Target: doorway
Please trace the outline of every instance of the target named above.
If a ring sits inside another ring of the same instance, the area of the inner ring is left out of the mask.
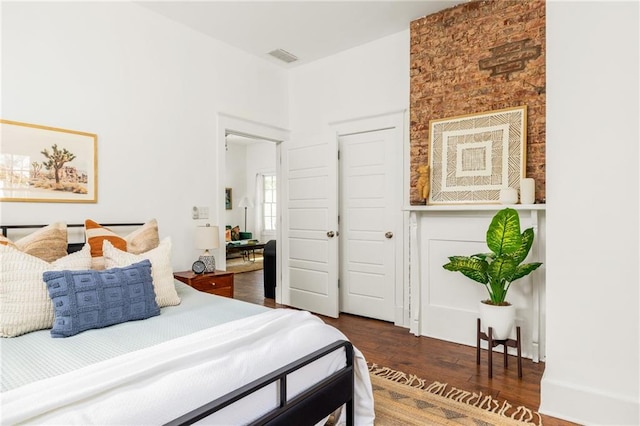
[[[275,145],[275,175],[278,182],[281,175],[280,164],[281,146],[284,141],[288,140],[290,134],[287,130],[241,118],[219,113],[218,118],[218,161],[217,166],[218,188],[217,211],[220,224],[224,227],[228,219],[225,198],[227,192],[227,169],[232,170],[232,166],[227,161],[227,136],[237,139],[234,143],[247,144],[255,143]],[[251,184],[247,183],[244,188],[234,192],[232,187],[232,211],[236,209],[237,215],[232,217],[234,222],[241,222],[240,227],[247,228],[256,222],[255,213],[251,216],[247,208],[247,221],[245,226],[244,207],[237,206],[241,199],[246,196],[251,201],[255,203],[255,199],[250,199],[250,193],[255,191],[255,172]],[[274,239],[278,240],[282,239],[281,198],[278,191],[276,195],[276,227]],[[282,296],[281,273],[276,275],[276,302],[280,301]],[[282,271],[281,265],[282,259],[279,243],[276,249],[276,271]],[[220,262],[222,268],[226,268],[226,256],[218,254],[220,259],[225,261]],[[220,246],[225,248],[225,243]]]
[[[226,166],[225,191],[231,199],[225,207],[225,225],[232,228],[231,236],[237,238],[238,232],[241,240],[257,240],[261,243],[276,238],[277,221],[276,208],[277,185],[276,170],[277,162],[276,143],[266,140],[236,135],[230,132],[226,137],[226,151],[225,162]]]

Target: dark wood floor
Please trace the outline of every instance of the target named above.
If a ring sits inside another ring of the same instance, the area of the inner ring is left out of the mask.
[[[501,401],[506,400],[514,406],[524,405],[534,410],[538,409],[540,401],[540,382],[544,369],[544,363],[534,363],[528,359],[523,359],[523,379],[518,378],[515,357],[509,357],[509,369],[502,368],[502,357],[499,353],[494,356],[493,379],[488,378],[486,351],[482,351],[482,361],[480,365],[476,365],[476,351],[474,347],[447,342],[431,338],[414,336],[405,328],[395,326],[391,323],[345,314],[341,314],[339,319],[320,317],[327,323],[341,330],[364,355],[368,362],[374,363],[423,378],[429,383],[435,381],[444,382],[461,389],[489,394]],[[265,299],[263,288],[263,271],[235,274],[235,298],[249,302],[271,307],[281,307],[272,299]],[[542,415],[543,425],[548,426],[563,426],[576,424]]]

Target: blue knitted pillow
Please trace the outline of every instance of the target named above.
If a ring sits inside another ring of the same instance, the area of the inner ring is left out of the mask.
[[[156,303],[151,274],[151,264],[148,259],[125,267],[105,270],[59,271],[47,271],[42,274],[54,306],[54,320],[51,337],[68,337],[89,329],[100,328],[132,320],[139,320],[160,314],[160,309]]]

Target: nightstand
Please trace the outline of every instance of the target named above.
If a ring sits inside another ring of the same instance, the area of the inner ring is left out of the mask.
[[[234,292],[234,273],[220,270],[210,273],[196,274],[191,271],[174,272],[174,278],[200,291],[221,296],[233,298]]]

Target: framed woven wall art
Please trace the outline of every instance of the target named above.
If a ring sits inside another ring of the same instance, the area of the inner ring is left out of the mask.
[[[498,203],[500,189],[508,187],[518,189],[526,167],[526,105],[488,112],[435,120],[430,121],[430,190],[427,204],[485,204]]]

